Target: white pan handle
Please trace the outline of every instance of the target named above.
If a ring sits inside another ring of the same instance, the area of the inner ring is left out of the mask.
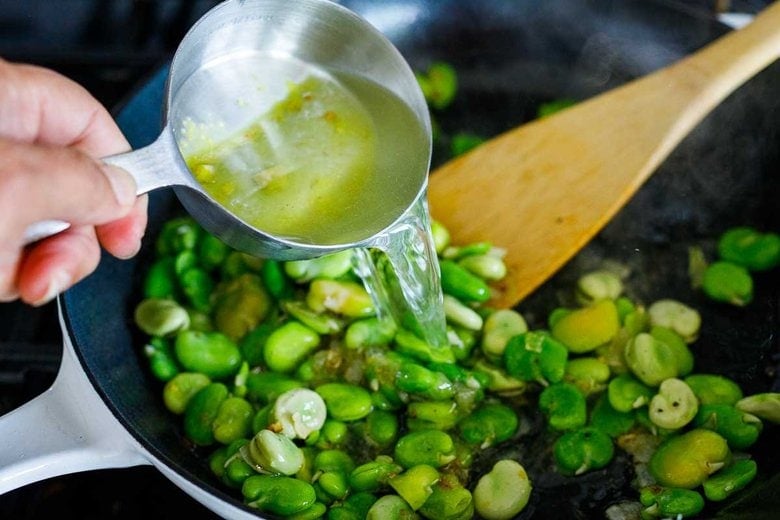
[[[94,390],[76,358],[67,333],[63,331],[64,342],[62,363],[54,384],[41,395],[19,408],[0,417],[0,494],[50,477],[87,470],[125,467],[149,463],[131,436],[119,423]]]

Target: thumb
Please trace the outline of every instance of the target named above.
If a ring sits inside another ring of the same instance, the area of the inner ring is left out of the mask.
[[[57,147],[0,141],[0,207],[11,209],[0,224],[1,235],[13,240],[19,239],[30,224],[43,220],[62,220],[74,225],[99,225],[119,219],[130,211],[136,199],[136,185],[132,176],[120,168],[102,163],[73,148]]]

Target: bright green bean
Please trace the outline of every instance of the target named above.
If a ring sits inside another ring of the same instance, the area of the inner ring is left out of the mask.
[[[642,518],[685,518],[695,516],[701,512],[705,504],[704,500],[698,492],[689,489],[665,488],[658,486],[651,486],[640,489],[640,501],[644,508],[642,512]]]
[[[210,378],[204,374],[198,373],[182,372],[173,377],[164,387],[163,392],[163,399],[166,406],[170,411],[176,414],[183,414],[191,398],[200,390],[206,386],[211,382]]]
[[[736,408],[744,412],[749,413],[761,419],[776,423],[780,423],[780,393],[771,393],[765,393],[755,394],[738,400],[735,404]]]
[[[393,462],[392,458],[385,456],[379,456],[376,460],[361,465],[355,468],[349,475],[349,484],[351,488],[357,491],[362,491],[375,492],[387,485],[389,481],[401,473],[403,469],[401,466]]]
[[[662,443],[652,456],[648,465],[651,474],[659,484],[665,486],[692,489],[700,485],[712,474],[724,467],[730,458],[730,452],[726,440],[716,433],[705,429],[695,429],[677,436],[672,436]]]
[[[745,450],[756,442],[763,427],[761,420],[754,415],[741,411],[734,406],[723,404],[710,404],[701,406],[694,423],[697,427],[713,430],[725,438],[732,450]]]
[[[568,430],[585,426],[587,419],[587,413],[585,397],[576,386],[565,382],[560,382],[551,385],[544,389],[539,397],[539,408],[547,417],[549,425],[555,430]]]
[[[316,500],[314,489],[309,483],[293,478],[280,476],[256,475],[246,479],[242,487],[242,493],[248,505],[273,514],[287,516],[299,513],[313,506]]]
[[[551,330],[553,337],[562,343],[573,353],[583,353],[591,351],[608,342],[616,335],[620,327],[617,311],[613,300],[600,300],[586,307],[574,310],[557,320]]]
[[[177,335],[175,343],[175,351],[177,358],[185,370],[202,373],[214,379],[224,378],[234,375],[240,368],[242,360],[240,351],[236,344],[227,337],[218,332],[208,333],[193,331],[183,331]]]
[[[433,492],[433,486],[437,483],[440,478],[440,474],[433,466],[422,464],[410,467],[403,472],[389,480],[390,485],[411,507],[415,511],[421,508]]]
[[[265,363],[272,371],[284,373],[292,372],[304,361],[306,357],[318,347],[320,342],[320,337],[315,331],[299,322],[295,321],[288,321],[272,332],[265,343],[263,350],[263,356]]]
[[[654,394],[653,390],[642,383],[629,374],[622,374],[611,380],[608,385],[608,389],[607,393],[610,404],[616,410],[622,412],[629,412],[648,404]]]
[[[254,410],[251,404],[243,398],[237,397],[227,397],[220,405],[212,423],[212,428],[214,439],[222,444],[226,444],[249,436],[251,432],[252,421],[254,414]]]
[[[754,288],[753,280],[747,269],[734,263],[723,261],[711,263],[704,272],[702,278],[701,287],[704,293],[714,300],[738,306],[744,306],[752,301]]]
[[[184,414],[184,429],[188,438],[198,445],[205,446],[213,444],[215,440],[212,425],[219,412],[220,405],[228,398],[228,388],[222,383],[211,383],[202,388],[189,399]]]
[[[474,505],[477,513],[486,520],[509,520],[521,512],[528,503],[531,492],[531,483],[524,468],[514,460],[504,460],[496,462],[490,472],[480,478],[473,492]]]
[[[375,312],[372,299],[363,286],[354,282],[325,279],[318,279],[311,282],[306,298],[307,305],[316,312],[323,312],[328,311],[352,318],[362,318],[373,316]]]
[[[735,382],[722,376],[714,374],[693,374],[684,378],[685,383],[691,388],[701,405],[716,404],[736,404],[743,396],[742,390]]]
[[[612,459],[614,455],[614,448],[612,440],[607,434],[595,428],[581,428],[564,433],[556,442],[553,447],[554,458],[559,469],[566,474],[579,475],[594,469],[599,469],[607,465]]]
[[[396,495],[385,495],[377,500],[372,506],[367,513],[366,520],[413,520],[417,517],[414,512],[406,502],[400,497]]]
[[[568,350],[564,345],[545,332],[530,331],[513,337],[507,344],[503,356],[504,365],[509,375],[524,381],[534,381],[544,383],[557,383],[563,379],[568,356]]]
[[[773,268],[780,264],[780,235],[773,233],[762,233],[751,227],[740,227],[728,230],[721,236],[718,242],[718,253],[722,259],[742,266],[751,271],[765,271]]]
[[[419,509],[420,514],[430,520],[466,520],[472,518],[474,513],[474,504],[471,492],[462,486],[454,476],[449,474],[444,474],[436,484],[432,486],[432,494]]]
[[[456,263],[450,260],[442,260],[440,263],[442,288],[445,293],[466,302],[486,302],[490,297],[490,290],[487,284],[480,278],[474,275]]]
[[[757,476],[757,465],[755,461],[748,459],[736,460],[730,465],[717,472],[716,474],[706,479],[703,483],[704,492],[707,499],[714,501],[721,501],[740,490],[745,488]]]
[[[499,403],[489,403],[482,406],[463,419],[459,425],[460,436],[469,444],[478,444],[482,449],[510,439],[516,433],[519,422],[517,416],[513,410],[507,406]]]
[[[331,418],[341,421],[349,422],[358,420],[367,416],[372,411],[372,402],[370,394],[362,387],[350,384],[340,383],[329,383],[316,387],[315,390],[323,399],[326,405],[328,414]]]
[[[402,466],[407,469],[417,465],[427,465],[437,468],[447,464],[455,458],[455,446],[451,437],[444,432],[436,430],[423,430],[409,433],[400,438],[394,449],[394,459]]]

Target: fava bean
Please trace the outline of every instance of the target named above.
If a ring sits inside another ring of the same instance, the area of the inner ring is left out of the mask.
[[[626,363],[633,374],[647,386],[658,386],[662,381],[679,375],[679,370],[677,357],[672,349],[664,342],[657,339],[648,333],[640,333],[627,341],[624,351]]]
[[[762,233],[751,227],[738,227],[726,231],[720,238],[718,242],[718,253],[722,259],[742,266],[751,271],[765,271],[773,268],[780,264],[780,235],[773,233]]]
[[[738,306],[745,306],[753,300],[753,280],[747,269],[731,262],[719,261],[709,265],[702,275],[701,287],[704,293],[714,300]]]
[[[760,393],[740,399],[735,405],[737,409],[773,423],[780,423],[780,393]]]
[[[366,520],[414,520],[417,516],[407,503],[400,497],[396,495],[385,495],[377,500],[372,506],[367,513]]]
[[[609,366],[603,360],[593,357],[583,357],[574,359],[568,360],[565,366],[564,380],[573,384],[579,388],[586,396],[605,390],[611,374]]]
[[[290,281],[285,274],[281,263],[271,259],[265,259],[262,265],[260,273],[264,286],[273,297],[278,300],[285,300],[291,296],[293,291]]]
[[[281,426],[281,433],[292,439],[305,439],[312,433],[320,430],[323,426],[326,419],[327,411],[325,403],[318,393],[306,388],[295,388],[285,392],[276,399],[272,412],[273,420]]]
[[[248,505],[269,513],[286,516],[299,513],[313,506],[316,500],[314,489],[309,483],[293,478],[281,476],[256,475],[246,479],[242,487],[242,493]]]
[[[143,292],[146,299],[171,299],[176,295],[178,284],[174,267],[174,259],[170,257],[163,257],[152,264],[144,279],[143,288]]]
[[[426,74],[416,73],[417,80],[426,100],[431,107],[437,110],[442,110],[451,104],[456,95],[458,83],[456,70],[449,64],[444,62],[434,62],[429,67]]]
[[[608,389],[607,393],[610,404],[616,410],[622,412],[628,412],[641,407],[649,403],[654,394],[653,390],[642,383],[629,374],[622,374],[611,380],[608,385]]]
[[[286,520],[316,520],[325,517],[328,510],[327,506],[320,502],[315,502],[313,505],[295,514],[286,516]]]
[[[325,401],[329,417],[334,419],[347,422],[359,420],[367,416],[372,411],[372,402],[370,394],[362,387],[350,384],[340,383],[328,383],[323,385],[318,386],[315,390]]]
[[[694,356],[681,336],[672,330],[665,327],[653,326],[649,333],[655,339],[665,344],[672,352],[676,360],[677,376],[683,376],[687,375],[693,370],[694,362]]]
[[[616,411],[611,405],[607,396],[603,394],[596,402],[592,410],[589,425],[613,438],[616,438],[630,431],[635,423],[635,418],[633,413]]]
[[[430,520],[463,520],[472,519],[474,512],[474,504],[471,492],[462,486],[453,475],[445,474],[432,487],[432,494],[419,509],[421,515]]]
[[[700,485],[712,474],[724,467],[729,460],[731,455],[726,440],[717,433],[704,429],[695,429],[679,435],[670,437],[660,445],[649,461],[648,468],[651,474],[659,484],[669,487],[692,489]]]
[[[471,133],[460,132],[452,136],[450,146],[451,156],[456,157],[465,153],[485,142],[485,138]]]
[[[423,464],[438,468],[455,459],[455,446],[451,437],[444,432],[436,430],[423,430],[409,433],[400,438],[394,449],[394,459],[405,468],[410,468],[414,466]]]
[[[433,466],[423,464],[413,466],[388,481],[390,485],[411,507],[415,511],[420,509],[433,492],[433,486],[438,482],[440,477],[439,473]]]
[[[667,488],[656,486],[651,486],[640,489],[640,501],[644,508],[642,512],[643,518],[683,518],[695,516],[701,512],[705,505],[704,500],[698,492],[689,489]]]
[[[407,428],[412,431],[421,430],[438,430],[445,431],[454,427],[460,418],[457,405],[453,400],[444,400],[442,401],[422,401],[410,403],[407,408]]]
[[[563,434],[555,443],[553,448],[554,458],[559,469],[566,474],[579,475],[593,469],[599,469],[605,466],[612,460],[614,453],[614,447],[611,439],[606,433],[594,428],[580,428]]]
[[[678,301],[670,299],[662,299],[651,304],[647,311],[651,325],[664,327],[672,330],[678,334],[688,343],[693,342],[698,335],[701,324],[701,318],[698,311]]]
[[[243,398],[237,397],[227,397],[220,405],[212,423],[212,428],[214,439],[218,442],[225,444],[241,439],[250,435],[254,410],[251,404]]]
[[[317,348],[320,342],[320,336],[312,329],[296,321],[288,321],[279,327],[270,334],[263,349],[263,357],[266,365],[274,372],[288,373],[293,371],[304,361],[307,356]]]
[[[228,398],[228,388],[222,383],[210,383],[198,391],[188,401],[184,415],[184,429],[188,438],[198,445],[205,446],[213,444],[215,440],[212,427],[214,420],[217,417],[221,403]]]
[[[279,395],[293,389],[303,387],[303,383],[287,375],[274,372],[251,372],[247,377],[247,394],[250,400],[256,401],[262,404],[273,403]]]
[[[498,256],[490,254],[483,254],[481,255],[470,255],[460,260],[458,264],[471,273],[486,281],[498,281],[504,278],[507,273],[507,269],[502,259]]]
[[[175,353],[184,370],[202,373],[214,379],[220,379],[234,375],[240,368],[242,361],[241,354],[236,344],[223,334],[216,332],[182,331],[177,335],[175,343]]]
[[[256,327],[243,337],[239,343],[239,348],[244,359],[252,368],[260,365],[264,362],[263,350],[267,341],[271,334],[277,327],[276,323],[263,322]]]
[[[382,410],[373,410],[367,416],[365,422],[365,438],[370,444],[384,448],[392,445],[397,439],[399,429],[398,418],[394,413]]]
[[[214,292],[213,317],[216,328],[234,341],[238,341],[266,318],[271,308],[271,300],[259,277],[253,274],[244,274],[234,279],[220,284]]]
[[[319,431],[319,435],[316,441],[317,448],[328,450],[344,444],[347,440],[349,436],[349,430],[346,423],[332,419],[326,419],[322,427]]]
[[[489,403],[483,405],[461,421],[459,425],[460,436],[469,444],[478,444],[482,449],[510,439],[516,433],[519,421],[514,411],[505,405],[498,403]]]
[[[347,475],[340,471],[328,471],[321,473],[317,479],[316,484],[322,492],[327,494],[329,498],[336,500],[340,500],[344,499],[349,491],[349,485]]]
[[[455,393],[455,389],[451,381],[442,373],[428,369],[415,363],[404,363],[397,372],[395,383],[398,389],[405,392],[416,394],[435,400],[444,400],[452,398]]]
[[[624,289],[623,284],[619,276],[607,270],[600,270],[587,273],[579,278],[576,285],[578,299],[586,304],[605,299],[616,300],[622,293]]]
[[[313,463],[313,468],[315,472],[339,471],[346,474],[350,474],[356,467],[354,461],[348,454],[343,451],[335,449],[321,451],[317,454]]]
[[[725,439],[733,450],[743,450],[754,444],[758,438],[763,426],[760,419],[754,415],[739,410],[734,406],[723,404],[710,404],[701,406],[695,419],[695,426],[715,431]]]
[[[174,255],[184,250],[194,249],[200,238],[202,231],[198,225],[192,218],[187,216],[169,220],[164,223],[156,242],[156,246],[157,250],[160,255]]]
[[[561,382],[549,386],[543,390],[539,397],[539,408],[547,417],[549,425],[555,430],[569,430],[584,426],[587,421],[587,414],[585,397],[575,386],[569,383]]]
[[[501,309],[491,313],[486,319],[482,331],[481,347],[482,351],[489,359],[496,360],[501,359],[508,343],[513,337],[528,332],[528,327],[526,322],[521,314],[516,311],[509,309]]]
[[[490,297],[490,289],[484,281],[453,261],[449,260],[443,260],[440,262],[442,290],[446,293],[464,302],[486,302]]]
[[[183,250],[174,257],[174,271],[177,276],[181,276],[187,269],[198,267],[198,259],[196,254],[191,250]]]
[[[396,330],[395,323],[391,320],[382,320],[374,317],[353,321],[347,328],[344,341],[347,347],[353,349],[357,349],[369,347],[386,346],[390,344],[395,334]]]
[[[703,483],[704,492],[707,499],[714,501],[721,501],[738,491],[745,488],[757,476],[757,465],[755,461],[748,459],[735,460],[735,461],[712,476],[706,479]]]
[[[283,434],[264,429],[259,431],[250,442],[241,448],[240,452],[244,460],[259,472],[275,474],[293,475],[301,469],[304,463],[304,455],[301,449]]]
[[[521,512],[527,504],[531,494],[531,484],[526,472],[520,464],[513,460],[504,459],[495,463],[491,471],[480,478],[473,492],[473,499],[476,512],[483,518],[487,520],[509,520]]]
[[[200,373],[183,372],[178,374],[166,383],[163,389],[163,399],[166,407],[172,412],[176,414],[183,414],[191,398],[200,390],[209,384],[211,381],[209,377]]]
[[[351,271],[354,253],[350,250],[346,250],[311,259],[295,261],[289,261],[284,263],[284,272],[298,283],[308,282],[317,278],[323,278],[334,279],[342,277]]]
[[[377,499],[373,494],[366,492],[359,492],[350,495],[340,504],[332,506],[328,512],[328,520],[364,520],[368,514],[368,512]]]
[[[214,281],[208,273],[199,267],[192,267],[183,271],[179,276],[179,284],[182,291],[191,305],[196,309],[203,312],[208,312],[211,308],[210,297],[214,287]]]
[[[452,246],[447,248],[441,255],[443,259],[450,260],[459,260],[470,256],[487,254],[494,248],[491,242],[476,242],[470,244],[459,246]]]
[[[440,254],[449,246],[451,238],[450,234],[446,227],[440,222],[435,220],[431,220],[431,232],[436,252]]]
[[[482,329],[483,323],[482,317],[475,311],[462,303],[455,297],[448,295],[444,295],[443,304],[444,312],[448,323],[455,324],[470,330],[478,331]]]
[[[411,331],[401,328],[397,332],[394,338],[395,349],[398,353],[406,355],[427,363],[454,363],[455,359],[452,349],[448,346],[435,347],[417,336]]]
[[[353,282],[324,279],[318,279],[311,282],[306,298],[306,304],[316,312],[330,311],[345,316],[353,318],[362,318],[373,316],[375,312],[372,299],[363,286]]]
[[[557,320],[551,330],[553,337],[565,345],[572,353],[583,353],[591,351],[608,342],[616,335],[620,327],[617,311],[613,300],[600,300],[586,307],[574,310]]]
[[[153,299],[145,299],[136,307],[134,315],[135,322],[138,327],[147,334],[160,337],[175,334],[180,331],[187,329],[190,324],[190,318],[188,312],[175,301],[167,299]]]
[[[502,357],[508,374],[523,381],[535,381],[543,384],[550,383],[557,383],[563,379],[569,352],[565,346],[544,332],[529,331],[511,338],[507,344]]]
[[[179,373],[179,368],[174,355],[169,344],[164,338],[154,337],[150,341],[144,348],[144,355],[148,358],[150,370],[155,377],[161,381],[167,382]]]
[[[736,383],[722,376],[713,374],[693,374],[684,378],[685,383],[689,386],[699,401],[701,405],[718,404],[728,404],[733,405],[743,397],[742,391]]]
[[[369,462],[356,467],[349,475],[349,484],[351,488],[357,491],[362,491],[375,492],[387,485],[389,481],[401,473],[404,469],[399,465],[394,463],[391,457],[383,456],[379,456],[375,461]]]
[[[650,420],[659,427],[667,429],[679,429],[691,422],[698,412],[698,401],[689,386],[681,380],[676,378],[671,378],[663,381],[658,388],[658,392],[651,400],[648,407]]]
[[[299,301],[283,301],[280,306],[291,316],[319,334],[335,334],[341,331],[344,326],[344,320],[332,314],[324,312],[316,312],[312,310],[305,304]]]

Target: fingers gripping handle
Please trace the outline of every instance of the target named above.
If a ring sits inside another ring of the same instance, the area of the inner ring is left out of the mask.
[[[133,151],[103,158],[103,162],[123,168],[135,178],[137,186],[137,194],[140,195],[161,187],[179,184],[185,182],[177,172],[181,172],[181,165],[176,163],[180,160],[174,141],[172,133],[167,126],[155,142],[143,148]],[[23,240],[26,245],[59,233],[70,227],[70,223],[59,220],[47,220],[32,224],[26,229]]]

